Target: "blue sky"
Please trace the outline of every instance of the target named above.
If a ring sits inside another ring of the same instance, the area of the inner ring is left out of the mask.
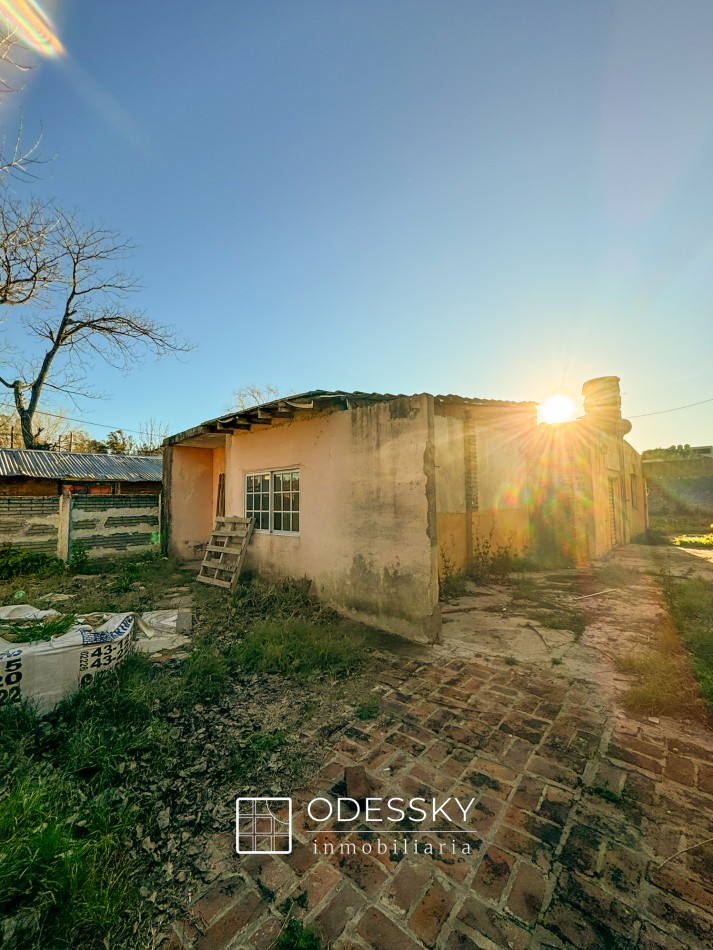
[[[233,392],[247,384],[271,384],[285,394],[313,388],[448,393],[494,398],[542,400],[562,387],[577,395],[585,379],[603,374],[621,376],[624,414],[631,417],[713,398],[713,58],[713,5],[708,0],[572,3],[561,0],[222,0],[106,3],[60,0],[48,4],[67,55],[40,63],[21,94],[5,105],[2,118],[9,129],[20,107],[29,133],[42,126],[44,153],[54,157],[33,185],[13,184],[21,195],[34,191],[119,229],[138,245],[131,264],[145,288],[133,302],[193,339],[197,348],[179,359],[147,360],[126,378],[97,364],[96,381],[108,398],[82,404],[79,418],[133,429],[151,415],[177,431],[228,409]],[[636,419],[630,439],[636,447],[713,441],[713,401],[693,409]]]

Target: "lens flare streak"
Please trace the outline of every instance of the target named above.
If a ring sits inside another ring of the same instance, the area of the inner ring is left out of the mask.
[[[34,0],[0,0],[0,15],[4,16],[12,33],[16,34],[20,41],[39,54],[49,57],[62,56],[65,51],[63,46],[56,34],[54,26],[50,18]]]

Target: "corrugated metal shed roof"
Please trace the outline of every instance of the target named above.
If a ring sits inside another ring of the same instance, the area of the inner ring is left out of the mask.
[[[129,456],[86,453],[69,453],[34,450],[0,449],[0,477],[19,476],[64,480],[101,481],[160,481],[162,477],[162,456]]]
[[[405,397],[402,394],[314,390],[303,393],[281,397],[262,404],[235,410],[216,418],[207,421],[193,428],[174,434],[164,441],[164,445],[175,444],[198,436],[203,432],[218,429],[241,422],[248,423],[263,414],[278,413],[282,410],[288,411],[295,409],[352,408],[370,403],[383,402]],[[438,395],[433,397],[437,403],[459,403],[470,405],[517,408],[532,407],[537,403],[473,398],[453,395]]]

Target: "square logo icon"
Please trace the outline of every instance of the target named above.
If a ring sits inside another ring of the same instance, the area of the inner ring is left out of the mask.
[[[290,798],[237,798],[236,803],[236,851],[240,854],[266,853],[271,854],[289,854],[292,850],[292,802]]]

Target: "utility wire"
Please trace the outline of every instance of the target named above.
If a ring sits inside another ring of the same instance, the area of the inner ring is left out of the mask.
[[[49,412],[40,409],[39,414],[62,420],[69,422],[74,422],[86,426],[100,427],[110,430],[116,430],[120,429],[124,432],[142,435],[144,434],[139,430],[134,430],[121,426],[101,424],[99,423],[89,422],[85,420],[80,420]]]
[[[635,415],[626,415],[630,419],[635,419],[678,411],[712,402],[713,402],[713,398],[709,398],[695,403],[679,407],[647,413]]]

